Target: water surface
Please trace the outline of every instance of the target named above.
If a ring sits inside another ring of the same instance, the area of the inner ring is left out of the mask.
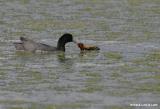
[[[160,0],[92,0],[88,1],[82,0],[13,0],[1,0],[0,3],[0,108],[3,109],[125,109],[139,109],[139,107],[130,107],[130,104],[134,103],[143,104],[147,103],[160,105],[160,65],[159,67],[160,59]],[[81,53],[80,51],[74,43],[67,44],[65,53],[57,52],[45,54],[37,53],[35,54],[23,52],[16,52],[16,51],[12,43],[18,41],[20,36],[24,36],[32,39],[41,42],[55,46],[59,37],[66,32],[72,33],[75,39],[84,43],[96,45],[100,47],[100,51],[87,52]],[[147,108],[159,109],[158,105],[157,107],[149,107]],[[141,107],[145,109],[148,107]]]

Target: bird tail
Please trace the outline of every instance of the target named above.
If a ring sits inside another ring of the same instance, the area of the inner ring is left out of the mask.
[[[23,37],[20,37],[20,40],[23,41],[27,41],[27,39]]]

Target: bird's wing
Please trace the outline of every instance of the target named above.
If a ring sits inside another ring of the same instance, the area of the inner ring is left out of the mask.
[[[57,49],[57,48],[46,44],[40,43],[38,43],[37,48],[38,50],[47,51],[53,51]]]
[[[24,48],[23,43],[19,42],[15,42],[13,43],[17,51],[18,50],[24,50]]]

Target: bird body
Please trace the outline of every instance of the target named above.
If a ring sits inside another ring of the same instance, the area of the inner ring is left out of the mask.
[[[86,45],[82,43],[77,43],[77,44],[81,51],[88,50],[100,50],[100,48],[96,46],[92,45]]]
[[[35,52],[36,50],[45,51],[65,51],[65,44],[69,42],[74,42],[73,39],[72,35],[68,33],[67,33],[63,35],[59,38],[57,45],[57,47],[55,47],[45,44],[33,41],[33,40],[23,37],[20,37],[20,41],[22,42],[14,42],[15,48],[18,50],[22,50],[31,52]]]

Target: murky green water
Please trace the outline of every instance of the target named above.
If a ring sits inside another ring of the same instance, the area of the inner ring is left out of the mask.
[[[147,103],[160,105],[160,23],[160,0],[79,0],[1,0],[0,3],[0,109],[141,109],[159,109],[159,107],[130,107],[130,103],[139,103],[143,104]],[[81,53],[74,43],[68,43],[66,53],[58,53],[42,54],[38,53],[34,54],[19,52],[16,51],[12,43],[18,41],[19,37],[23,36],[48,44],[56,46],[57,39],[65,32],[73,33],[75,39],[88,44],[98,45],[101,49],[99,52],[89,52]]]

